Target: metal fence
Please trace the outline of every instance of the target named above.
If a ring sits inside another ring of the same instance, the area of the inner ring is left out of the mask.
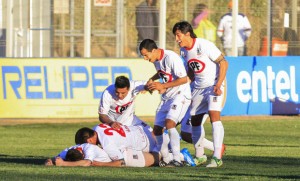
[[[91,57],[130,58],[138,57],[137,48],[138,42],[138,38],[136,26],[136,7],[145,0],[132,1],[126,0],[1,0],[0,3],[1,16],[0,21],[1,30],[0,37],[0,57]],[[266,39],[269,29],[274,41],[282,41],[287,42],[289,48],[287,55],[300,55],[300,0],[239,0],[239,12],[244,13],[248,18],[252,26],[252,33],[247,43],[247,55],[252,56],[260,55],[265,49],[261,46],[266,44]],[[182,20],[192,21],[196,5],[200,3],[205,3],[211,12],[209,18],[216,27],[222,15],[228,12],[227,5],[229,0],[170,0],[166,1],[166,12],[159,10],[163,0],[158,0],[155,7],[160,14],[164,12],[166,16],[164,20],[165,28],[164,38],[165,42],[164,47],[173,50],[178,51],[178,47],[175,41],[172,32],[172,27],[177,21]],[[220,39],[217,38],[217,46],[222,49]],[[162,29],[161,23],[157,28]]]

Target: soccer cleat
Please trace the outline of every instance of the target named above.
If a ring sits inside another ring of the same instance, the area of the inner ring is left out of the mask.
[[[159,166],[161,167],[165,167],[169,164],[162,160],[160,161],[159,162]]]
[[[214,168],[215,167],[219,167],[223,165],[222,159],[217,159],[217,158],[213,156],[211,160],[211,163],[206,166],[207,167]]]
[[[175,160],[171,160],[173,161],[169,161],[171,162],[165,166],[167,167],[183,167],[183,164],[182,163]]]
[[[184,156],[184,160],[187,164],[187,165],[195,167],[196,165],[193,158],[187,148],[183,148],[181,151],[182,155]]]
[[[208,156],[204,155],[200,157],[195,157],[194,160],[194,164],[195,162],[196,166],[199,166],[205,163],[206,163],[207,159],[207,157]]]

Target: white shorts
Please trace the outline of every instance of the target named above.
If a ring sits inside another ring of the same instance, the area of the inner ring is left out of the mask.
[[[225,103],[224,94],[224,86],[221,86],[221,91],[222,89],[223,94],[219,96],[215,96],[213,90],[214,87],[212,86],[210,87],[209,87],[201,89],[193,89],[192,94],[192,98],[191,109],[190,113],[192,116],[204,113],[206,113],[209,111],[221,111],[223,107],[224,101]]]
[[[132,122],[132,126],[141,126],[148,129],[151,133],[153,130],[149,125],[140,119],[136,116],[134,115],[133,121]]]
[[[190,105],[191,101],[191,100],[187,98],[183,95],[182,94],[178,94],[175,98],[166,100],[162,100],[156,112],[155,123],[155,125],[162,127],[165,127],[165,121],[166,119],[170,119],[174,121],[176,124],[182,120],[186,113]]]
[[[124,158],[126,166],[131,167],[145,167],[145,159],[142,151],[139,151],[128,148],[125,148],[123,151]]]

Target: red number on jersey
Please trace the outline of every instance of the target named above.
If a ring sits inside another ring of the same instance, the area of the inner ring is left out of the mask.
[[[105,134],[108,135],[113,135],[114,131],[115,132],[119,133],[122,137],[126,137],[126,135],[122,127],[120,129],[116,130],[105,124],[100,124],[98,125],[102,128],[106,128],[104,131]]]

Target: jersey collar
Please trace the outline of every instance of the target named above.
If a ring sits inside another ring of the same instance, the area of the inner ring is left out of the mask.
[[[196,39],[197,38],[193,38],[193,42],[191,48],[185,48],[186,50],[190,50],[194,47]]]

